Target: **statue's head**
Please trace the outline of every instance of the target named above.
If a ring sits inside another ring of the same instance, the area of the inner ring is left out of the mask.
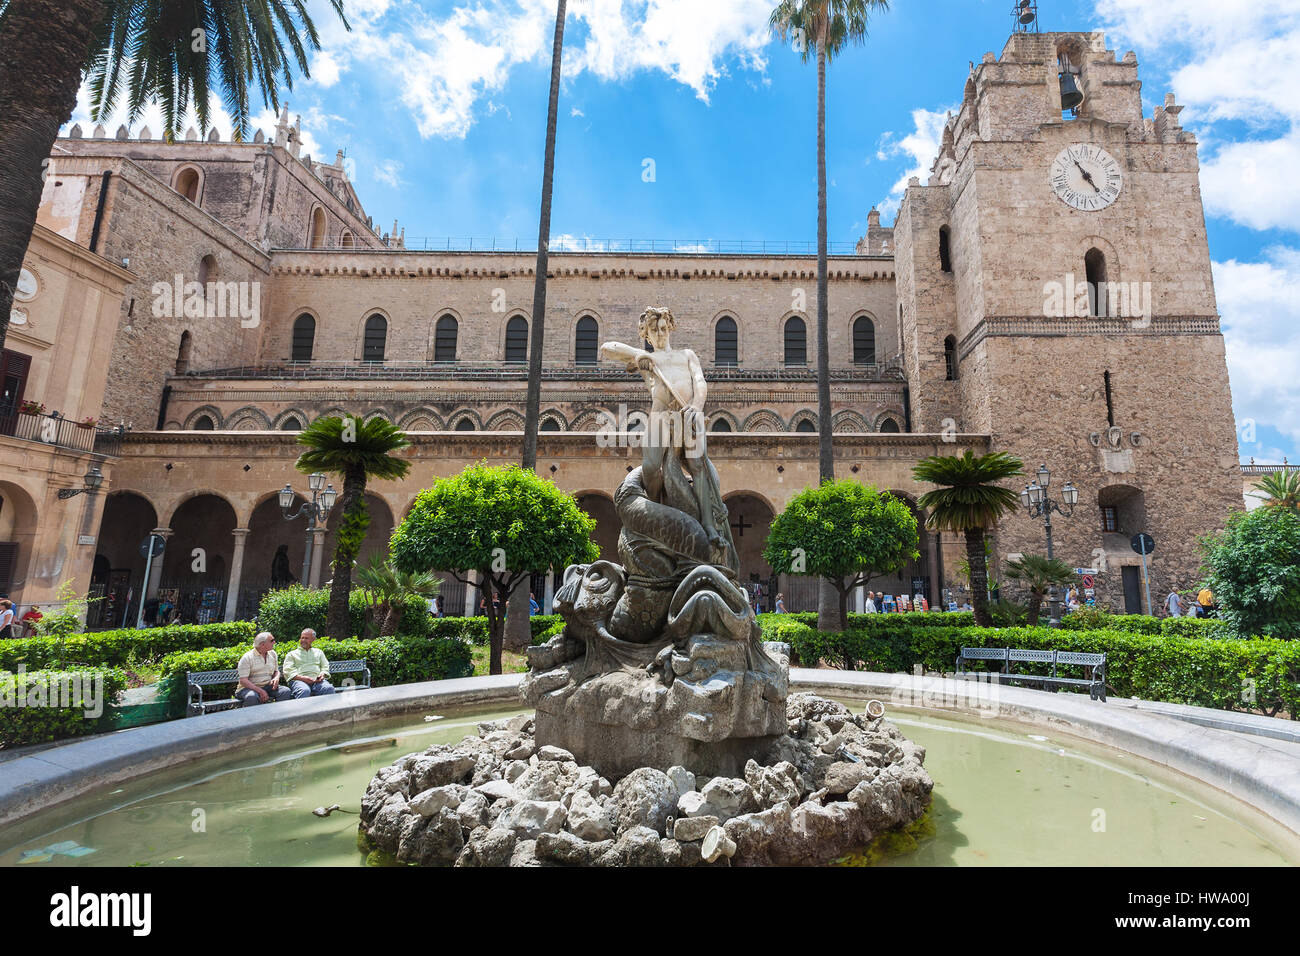
[[[676,320],[669,308],[648,308],[640,317],[638,324],[638,334],[643,340],[648,341],[658,350],[667,346],[669,334],[676,328]]]
[[[583,565],[571,565],[566,569],[563,584],[556,593],[555,603],[556,609],[570,624],[579,620],[594,623],[603,623],[607,622],[624,590],[626,583],[626,573],[623,568],[612,562],[603,560]]]

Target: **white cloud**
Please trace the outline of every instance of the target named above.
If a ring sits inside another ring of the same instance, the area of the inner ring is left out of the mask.
[[[924,184],[928,179],[930,170],[938,154],[949,109],[942,108],[937,110],[916,109],[912,111],[913,131],[901,137],[892,132],[887,132],[882,136],[877,149],[876,158],[883,161],[903,156],[911,164],[895,183],[886,199],[877,204],[884,218],[888,218],[897,212],[910,177],[917,176]]]
[[[399,188],[406,183],[400,175],[404,165],[400,161],[389,159],[377,164],[373,171],[374,179],[393,188]]]
[[[1259,426],[1269,426],[1300,443],[1300,387],[1297,383],[1297,371],[1300,367],[1300,250],[1276,247],[1267,251],[1263,262],[1215,262],[1213,269],[1218,305],[1223,318],[1225,342],[1237,421],[1252,419]],[[1255,453],[1243,445],[1243,454]]]
[[[570,112],[571,117],[584,117],[585,115],[583,111],[577,107],[573,107]]]
[[[1182,0],[1174,5],[1160,0],[1099,0],[1098,12],[1115,41],[1142,46],[1148,66],[1164,66],[1170,70],[1172,89],[1186,109],[1181,118],[1184,126],[1196,131],[1202,142],[1202,186],[1207,212],[1255,229],[1278,228],[1300,231],[1300,192],[1293,171],[1300,163],[1300,102],[1291,79],[1300,74],[1300,5],[1294,0]],[[1221,125],[1229,120],[1244,123],[1250,134],[1246,139]]]

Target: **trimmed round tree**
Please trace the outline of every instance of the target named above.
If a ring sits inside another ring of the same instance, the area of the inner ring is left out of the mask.
[[[490,674],[501,674],[505,610],[511,593],[533,573],[596,560],[600,550],[590,539],[596,521],[580,509],[573,497],[557,488],[554,483],[518,466],[494,467],[478,463],[422,492],[390,540],[394,566],[403,571],[449,572],[456,581],[475,586],[464,574],[478,572],[480,585],[499,596],[499,608],[492,600],[486,601],[490,640]]]
[[[776,573],[815,575],[827,581],[838,594],[838,621],[818,619],[819,630],[844,630],[848,595],[853,588],[866,585],[873,577],[898,572],[908,560],[919,557],[917,519],[907,504],[898,498],[852,480],[842,480],[811,487],[798,494],[772,524],[763,557]]]
[[[1300,514],[1285,507],[1262,507],[1248,512],[1236,512],[1229,518],[1224,533],[1207,537],[1204,542],[1204,565],[1209,574],[1207,583],[1212,591],[1221,616],[1238,637],[1266,636],[1285,639],[1300,639]]]

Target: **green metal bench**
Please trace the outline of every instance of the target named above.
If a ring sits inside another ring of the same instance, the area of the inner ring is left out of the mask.
[[[988,664],[1001,664],[1001,670],[996,672],[999,682],[1039,684],[1045,689],[1056,687],[1074,687],[1087,688],[1091,699],[1106,701],[1106,654],[1059,651],[1005,648],[977,648],[963,647],[956,661],[957,677],[966,677],[973,673],[966,670],[965,663],[979,661]],[[1012,664],[1050,665],[1050,674],[1025,673],[1011,670]],[[1076,667],[1084,669],[1085,677],[1068,677],[1057,674],[1060,667]]]
[[[187,691],[188,697],[186,716],[192,716],[239,707],[241,703],[232,690],[230,695],[222,698],[205,699],[205,690],[215,687],[238,685],[238,674],[236,669],[199,672],[187,672]],[[371,673],[364,658],[334,662],[329,663],[331,683],[338,676],[357,674],[361,675],[360,679],[348,678],[334,687],[337,692],[369,688],[371,684]]]

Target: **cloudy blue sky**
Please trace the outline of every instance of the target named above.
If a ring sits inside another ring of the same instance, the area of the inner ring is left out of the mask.
[[[815,239],[815,69],[772,40],[765,25],[774,0],[570,0],[552,234],[577,241],[626,239],[811,240]],[[386,228],[399,219],[409,242],[471,236],[531,246],[535,242],[554,0],[346,0],[353,31],[344,33],[321,0],[310,0],[323,41],[311,74],[285,95],[303,122],[307,152],[330,161],[341,147],[367,211]],[[1109,48],[1138,53],[1147,115],[1170,89],[1186,107],[1181,119],[1201,143],[1202,181],[1219,306],[1224,322],[1242,458],[1300,460],[1300,98],[1300,4],[1293,0],[1038,0],[1044,30],[1105,29]],[[1002,48],[1011,24],[1009,0],[897,0],[875,20],[866,47],[851,50],[832,66],[828,81],[830,240],[848,244],[861,234],[873,204],[890,220],[907,177],[928,172],[946,111],[957,104],[970,62]],[[275,121],[268,110],[257,121],[269,132]],[[74,119],[87,122],[85,99]]]

